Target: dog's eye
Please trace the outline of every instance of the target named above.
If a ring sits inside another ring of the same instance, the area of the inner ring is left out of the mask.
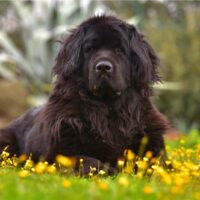
[[[115,53],[118,54],[122,53],[122,49],[118,48],[115,48]]]
[[[90,52],[94,50],[95,49],[91,46],[89,46],[85,48],[85,50],[86,52]]]

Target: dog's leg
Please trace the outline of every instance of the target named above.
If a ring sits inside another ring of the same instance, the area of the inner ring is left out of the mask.
[[[12,156],[16,154],[17,155],[19,155],[19,148],[18,146],[16,137],[14,131],[11,127],[7,127],[7,128],[0,129],[0,153],[4,150],[5,150],[10,153],[10,156]]]
[[[9,124],[7,127],[0,129],[0,152],[4,150],[6,147],[6,152],[7,150],[10,154],[10,156],[15,155],[16,153],[17,156],[23,153],[24,153],[25,138],[27,134],[28,134],[34,123],[35,116],[39,113],[41,108],[39,106],[38,108],[34,108],[29,110],[21,116]]]
[[[98,174],[100,170],[104,170],[105,171],[107,175],[111,175],[115,173],[116,173],[116,169],[108,164],[101,161],[95,158],[90,157],[86,156],[78,156],[80,155],[76,156],[75,157],[77,161],[76,164],[74,168],[75,173],[81,176],[86,176],[90,174],[91,171],[94,174]]]

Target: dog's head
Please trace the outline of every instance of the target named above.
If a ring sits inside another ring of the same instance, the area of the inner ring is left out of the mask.
[[[100,97],[116,97],[121,95],[126,89],[131,87],[135,89],[135,90],[144,94],[144,90],[148,90],[149,86],[159,80],[159,77],[157,73],[157,68],[159,60],[153,49],[144,38],[143,35],[138,32],[135,27],[124,22],[114,17],[108,16],[103,16],[99,17],[94,17],[84,22],[72,31],[71,35],[63,42],[57,57],[55,66],[53,70],[56,75],[64,80],[70,79],[71,77],[78,76],[82,78],[86,83],[86,88],[93,94]]]

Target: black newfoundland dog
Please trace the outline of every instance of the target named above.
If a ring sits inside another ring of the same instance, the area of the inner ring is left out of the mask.
[[[141,143],[141,139],[145,136],[149,139],[144,151],[152,151],[154,156],[159,156],[164,147],[163,134],[168,127],[168,123],[166,119],[152,104],[150,98],[152,95],[152,85],[160,80],[158,74],[159,59],[153,49],[135,27],[124,22],[112,16],[100,16],[91,18],[72,30],[70,35],[62,42],[61,47],[57,56],[53,72],[57,77],[53,91],[46,104],[40,107],[32,109],[6,127],[0,130],[0,151],[8,146],[7,150],[12,155],[31,154],[34,161],[43,159],[53,163],[57,154],[62,154],[68,156],[73,156],[78,158],[83,157],[87,166],[94,166],[98,163],[109,163],[112,168],[115,168],[117,159],[123,156],[124,149],[130,149],[137,154]]]

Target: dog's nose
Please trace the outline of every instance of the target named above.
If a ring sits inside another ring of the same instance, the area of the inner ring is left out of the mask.
[[[102,72],[106,72],[111,73],[113,70],[113,64],[109,61],[99,61],[96,65],[96,72],[99,72],[97,73]]]

